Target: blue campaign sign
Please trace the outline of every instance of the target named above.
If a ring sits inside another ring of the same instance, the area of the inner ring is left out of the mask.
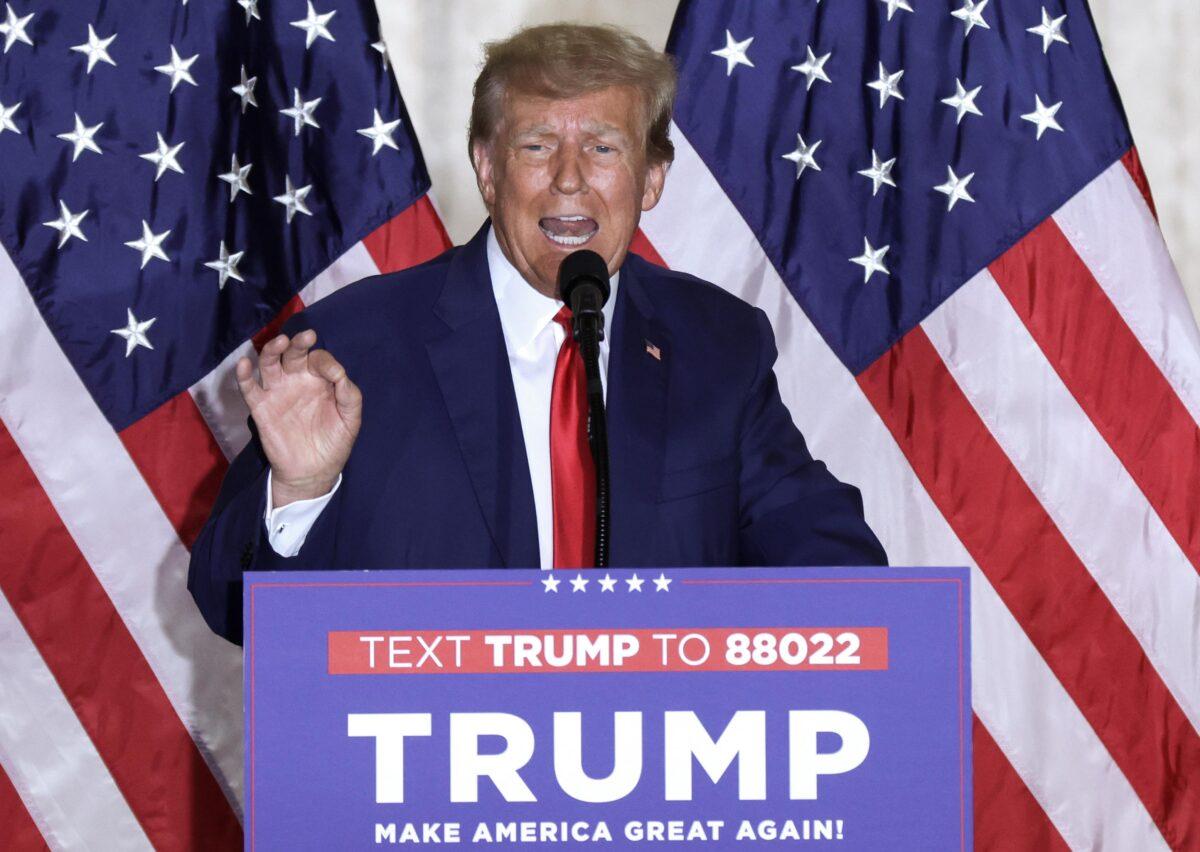
[[[345,849],[414,846],[657,848],[689,843],[714,849],[775,847],[782,843],[828,843],[844,849],[955,850],[971,848],[971,734],[968,572],[964,569],[689,569],[550,572],[512,570],[248,573],[245,586],[247,848]]]

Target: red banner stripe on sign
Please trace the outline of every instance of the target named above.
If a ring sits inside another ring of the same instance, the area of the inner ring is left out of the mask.
[[[660,628],[494,631],[336,631],[328,633],[328,670],[330,674],[414,674],[619,672],[758,671],[851,671],[888,669],[888,631],[878,627],[733,627],[711,628],[668,627]]]
[[[1200,514],[1191,496],[1200,478],[1200,430],[1175,392],[1053,220],[1049,218],[990,266],[990,271],[1059,376],[1126,468],[1193,565],[1200,571]]]
[[[859,383],[897,441],[925,487],[982,570],[1107,747],[1169,843],[1195,842],[1196,790],[1191,782],[1171,783],[1178,766],[1200,765],[1200,739],[1136,640],[965,397],[921,327],[915,328],[859,377]]]
[[[190,849],[199,837],[209,849],[237,849],[241,844],[241,828],[230,805],[126,627],[69,534],[7,430],[0,425],[0,476],[7,485],[0,494],[0,527],[5,533],[0,563],[0,587],[42,655],[151,842],[159,849]]]

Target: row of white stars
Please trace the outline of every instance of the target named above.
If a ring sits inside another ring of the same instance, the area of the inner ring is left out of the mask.
[[[1036,125],[1036,139],[1040,140],[1047,129],[1064,132],[1056,117],[1062,105],[1062,101],[1049,105],[1044,104],[1039,96],[1035,95],[1034,111],[1021,115],[1022,119]],[[816,159],[815,154],[823,139],[807,144],[802,135],[797,132],[797,145],[794,150],[780,156],[796,164],[796,180],[807,170],[822,171]],[[873,181],[873,195],[877,194],[881,185],[896,186],[890,175],[895,158],[882,162],[877,154],[872,150],[872,167],[856,172]],[[956,109],[959,122],[965,114],[983,115],[974,103],[974,98],[982,87],[977,87],[969,92],[964,91],[962,84],[958,81],[956,94],[941,101]]]
[[[755,67],[748,54],[749,49],[754,40],[754,36],[741,40],[735,39],[730,30],[725,30],[726,45],[710,53],[726,61],[726,75],[730,77],[737,66]],[[1043,54],[1047,53],[1053,43],[1070,44],[1062,31],[1067,15],[1052,18],[1044,5],[1041,10],[1042,20],[1040,24],[1030,27],[1026,31],[1041,38],[1043,43]],[[983,16],[983,12],[990,0],[964,0],[964,5],[960,9],[952,11],[950,15],[964,22],[967,36],[977,26],[983,29],[991,28]],[[810,90],[815,79],[831,82],[823,67],[831,52],[817,58],[809,47],[806,63],[792,68],[808,77],[807,88]],[[890,22],[897,9],[913,13],[913,8],[904,0],[881,0],[888,8],[887,18]]]
[[[76,213],[71,211],[65,201],[59,200],[59,218],[42,224],[59,232],[58,248],[62,249],[72,237],[88,243],[88,238],[81,228],[82,221],[92,211],[84,209]],[[165,262],[171,262],[162,245],[163,241],[171,234],[171,229],[155,234],[146,221],[142,220],[143,233],[140,239],[124,242],[125,245],[142,253],[140,267],[144,269],[151,259],[160,259]],[[285,193],[272,199],[285,207],[288,222],[298,212],[312,216],[305,200],[312,186],[294,187],[289,176],[285,176]],[[219,251],[219,260],[204,264],[220,273],[220,287],[224,287],[228,277],[243,280],[236,270],[236,264],[244,252],[228,254],[222,241]],[[248,165],[236,173],[232,191],[250,191],[243,187]]]
[[[103,153],[94,138],[105,122],[88,126],[76,112],[74,129],[55,135],[73,146],[72,161],[76,161],[84,151]],[[399,151],[394,135],[402,120],[384,121],[376,108],[371,126],[356,131],[372,142],[372,157],[386,147]],[[176,158],[185,143],[181,142],[171,147],[158,132],[156,150],[138,156],[153,163],[157,167],[156,182],[168,170],[185,174]],[[312,114],[323,98],[304,101],[298,89],[294,89],[294,101],[292,106],[278,111],[293,120],[295,136],[299,136],[303,126],[321,127]],[[6,131],[22,134],[13,117],[24,102],[20,101],[10,106],[0,103],[0,136]],[[256,78],[247,79],[242,69],[243,82],[233,89],[243,100],[243,112],[247,104],[257,106],[253,96],[253,85]]]
[[[969,114],[980,116],[984,115],[974,100],[982,90],[982,85],[967,90],[960,79],[956,77],[956,91],[939,101],[955,110],[957,124],[961,124],[964,117]],[[878,64],[878,78],[865,85],[879,93],[879,108],[883,109],[890,98],[906,100],[898,85],[905,72],[903,69],[891,73],[880,60]],[[1049,107],[1043,105],[1039,96],[1035,95],[1036,104],[1034,112],[1022,115],[1023,119],[1033,122],[1038,126],[1038,140],[1047,127],[1062,131],[1052,119],[1062,102]],[[828,53],[821,57],[815,57],[810,45],[807,49],[808,59],[802,64],[792,68],[808,77],[808,89],[817,78],[829,82],[829,77],[824,73],[823,64],[832,55]],[[1048,121],[1045,114],[1047,109],[1052,109]]]
[[[797,132],[797,145],[793,151],[783,154],[781,158],[795,163],[797,181],[806,170],[821,171],[815,155],[823,140],[807,143],[801,134]],[[1044,104],[1036,94],[1034,111],[1020,117],[1036,126],[1036,137],[1039,141],[1047,129],[1064,132],[1056,117],[1062,105],[1061,101],[1051,105]],[[896,158],[884,160],[872,149],[872,163],[870,167],[856,172],[872,181],[873,186],[872,195],[877,195],[882,185],[898,187],[891,174]],[[958,104],[959,119],[968,112],[981,115],[972,102],[980,87],[969,93],[969,100]],[[948,103],[957,97],[951,97],[943,101]],[[952,209],[954,202],[952,198],[948,209]],[[959,95],[964,94],[959,82]]]
[[[102,62],[114,66],[118,65],[107,50],[119,34],[115,33],[101,38],[96,32],[93,24],[88,24],[88,41],[69,47],[71,51],[82,53],[87,57],[87,73],[91,74],[97,63]],[[292,26],[303,30],[305,34],[305,50],[310,49],[318,39],[337,41],[328,27],[337,10],[320,14],[308,0],[306,18],[290,22]],[[18,42],[32,47],[34,43],[26,30],[34,17],[34,12],[18,17],[11,4],[6,3],[6,19],[0,26],[0,36],[4,37],[4,54],[8,52]],[[189,72],[190,66],[198,58],[198,54],[186,60],[181,59],[172,44],[171,51],[172,55],[171,62],[156,69],[172,78],[172,92],[181,80],[185,80],[192,85],[196,85]],[[258,0],[238,0],[238,4],[245,10],[247,26],[254,19],[261,20],[258,10]],[[383,55],[386,68],[386,52],[382,40],[372,46]]]
[[[557,593],[562,580],[551,573],[540,581],[546,593]],[[641,592],[646,579],[639,577],[636,573],[623,581],[627,584],[627,592]],[[601,592],[614,592],[618,579],[606,573],[604,577],[597,579]],[[573,592],[586,592],[586,588],[590,580],[578,574],[569,580]],[[672,580],[660,572],[659,578],[649,578],[653,583],[656,591],[669,591],[669,587]]]

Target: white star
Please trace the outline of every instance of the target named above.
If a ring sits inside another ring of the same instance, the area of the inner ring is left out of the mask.
[[[13,116],[17,110],[21,107],[23,102],[18,102],[9,108],[0,102],[0,134],[7,130],[20,134],[21,132],[13,120]]]
[[[6,3],[7,16],[5,23],[0,23],[0,32],[5,38],[4,53],[8,52],[15,42],[19,41],[31,46],[34,44],[25,30],[30,20],[35,16],[31,13],[18,19],[11,5]]]
[[[125,245],[142,253],[141,265],[143,269],[151,259],[156,257],[169,263],[169,258],[160,245],[170,233],[171,229],[156,235],[151,230],[147,222],[142,219],[143,234],[140,240],[126,242]]]
[[[960,79],[956,79],[956,93],[940,101],[956,110],[956,123],[960,123],[966,114],[983,115],[974,102],[975,98],[981,90],[982,86],[978,86],[968,92],[964,87]]]
[[[311,190],[311,184],[296,189],[290,180],[290,176],[285,176],[286,192],[282,195],[274,197],[275,201],[284,205],[286,209],[286,220],[289,224],[297,211],[312,216],[311,212],[304,203],[304,199]]]
[[[897,9],[913,13],[913,9],[906,0],[880,0],[888,7],[887,16],[887,20],[891,21],[894,14]]]
[[[246,180],[253,164],[239,165],[236,155],[235,153],[232,157],[230,172],[218,175],[219,179],[230,184],[230,203],[234,201],[239,191],[251,195],[252,193]]]
[[[198,85],[189,70],[191,66],[198,59],[199,53],[185,60],[180,57],[173,43],[170,47],[171,53],[171,62],[156,67],[153,69],[171,78],[170,92],[174,92],[178,84],[184,81],[194,86]]]
[[[357,133],[371,139],[373,143],[372,157],[376,154],[386,145],[394,150],[399,150],[397,145],[392,136],[401,122],[400,118],[390,122],[383,122],[377,108],[374,112],[374,118],[373,127],[358,129]]]
[[[389,66],[389,58],[386,45],[383,39],[381,37],[380,40],[370,44],[370,47],[380,53],[381,57],[381,67],[386,70]]]
[[[633,592],[642,592],[642,587],[645,581],[635,573],[624,581],[628,584],[628,591]]]
[[[831,82],[830,78],[824,70],[824,65],[831,56],[831,52],[827,53],[820,57],[815,56],[810,45],[806,47],[807,59],[802,63],[791,68],[804,75],[807,79],[806,90],[810,90],[816,80]]]
[[[814,157],[815,151],[821,144],[823,140],[819,140],[811,145],[807,145],[801,135],[797,132],[797,148],[792,152],[782,155],[782,158],[794,162],[797,168],[796,180],[802,175],[806,168],[811,168],[815,171],[821,170]]]
[[[865,284],[876,271],[881,272],[886,276],[891,274],[882,261],[884,257],[889,250],[891,246],[884,246],[878,249],[872,247],[868,239],[864,237],[864,251],[862,255],[850,259],[850,262],[860,265],[864,268],[864,282]]]
[[[952,12],[952,16],[962,20],[965,24],[965,35],[969,35],[974,26],[978,26],[985,29],[990,29],[990,26],[983,17],[983,12],[989,0],[980,0],[976,2],[972,0],[963,0],[963,7]]]
[[[876,152],[872,149],[872,164],[870,168],[857,172],[873,181],[873,197],[877,194],[882,185],[897,186],[891,176],[891,171],[896,161],[895,157],[884,162]]]
[[[540,581],[544,587],[544,591],[547,593],[552,592],[557,593],[561,580],[551,575],[548,575]]]
[[[62,248],[72,236],[86,242],[87,238],[82,232],[79,226],[83,218],[90,212],[86,209],[77,214],[72,214],[65,203],[59,200],[60,216],[57,220],[42,223],[46,226],[53,228],[59,232],[58,248]]]
[[[664,576],[666,575],[660,572],[660,576],[657,578],[652,578],[655,587],[655,591],[669,591],[669,587],[672,580]]]
[[[218,272],[219,276],[219,288],[222,289],[231,277],[238,281],[245,281],[236,268],[243,255],[243,251],[228,253],[224,241],[220,241],[219,257],[216,261],[205,262],[205,266]]]
[[[252,19],[262,20],[258,11],[258,0],[237,0],[238,4],[246,11],[246,23],[248,26]]]
[[[889,97],[894,97],[900,100],[905,100],[904,95],[899,91],[898,84],[905,72],[900,70],[890,75],[883,63],[879,61],[879,76],[877,80],[867,84],[868,88],[878,90],[880,97],[880,109],[884,107]]]
[[[231,89],[241,100],[241,113],[245,113],[247,106],[258,106],[255,98],[254,91],[257,79],[256,77],[247,77],[244,64],[240,69],[240,83]]]
[[[306,34],[306,49],[310,48],[318,37],[324,38],[331,41],[336,41],[326,26],[332,17],[336,14],[336,10],[325,14],[317,14],[310,0],[307,5],[307,15],[305,19],[291,22],[292,26],[305,30]]]
[[[615,586],[618,581],[607,573],[604,577],[599,580],[600,587],[602,592],[612,592],[615,590]]]
[[[589,580],[582,577],[580,573],[575,578],[571,579],[570,583],[572,587],[572,592],[586,591],[586,587]]]
[[[1020,117],[1025,120],[1037,125],[1037,137],[1039,141],[1047,128],[1063,132],[1063,128],[1059,124],[1055,117],[1062,105],[1062,101],[1047,107],[1035,93],[1035,110]]]
[[[147,160],[156,165],[157,169],[155,177],[156,183],[168,169],[184,175],[184,171],[176,159],[179,152],[186,142],[182,142],[174,146],[169,146],[165,141],[161,133],[156,133],[157,139],[157,150],[139,155],[140,158]]]
[[[127,359],[135,349],[140,346],[150,349],[154,348],[145,333],[156,321],[155,317],[139,322],[132,312],[131,308],[127,308],[127,326],[119,329],[114,329],[110,332],[124,338],[126,342],[126,350],[125,355]]]
[[[948,177],[947,182],[934,188],[935,190],[948,196],[948,210],[952,210],[956,203],[961,199],[972,203],[976,200],[970,195],[966,188],[975,173],[969,174],[962,178],[958,177],[952,168],[948,166]]]
[[[103,125],[103,121],[92,127],[86,127],[77,112],[75,116],[75,127],[73,131],[57,134],[57,138],[70,142],[74,147],[72,162],[76,161],[84,150],[89,150],[99,154],[102,153],[93,137]]]
[[[1043,53],[1046,54],[1053,43],[1058,42],[1069,44],[1068,40],[1062,33],[1062,27],[1067,17],[1065,14],[1057,18],[1051,19],[1046,8],[1042,6],[1042,21],[1040,25],[1028,28],[1027,32],[1040,36],[1043,41]]]
[[[725,47],[710,53],[723,59],[727,62],[727,76],[731,76],[734,68],[738,65],[745,65],[749,67],[754,67],[753,63],[749,60],[746,51],[755,38],[751,37],[741,42],[736,41],[729,30],[725,30],[727,42]]]
[[[303,101],[298,89],[294,89],[294,101],[292,107],[281,109],[280,112],[294,120],[294,133],[298,137],[302,128],[306,125],[319,128],[320,126],[315,120],[312,114],[315,109],[320,103],[323,98],[317,98],[311,101]]]
[[[108,53],[107,48],[117,37],[116,32],[104,39],[99,39],[92,24],[88,24],[88,39],[86,43],[70,47],[71,51],[83,53],[87,56],[87,65],[86,72],[90,74],[97,62],[105,62],[116,67],[115,62]]]

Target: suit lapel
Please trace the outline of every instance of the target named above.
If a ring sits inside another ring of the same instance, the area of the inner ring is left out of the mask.
[[[666,411],[671,341],[656,318],[642,276],[637,274],[636,261],[627,261],[622,268],[610,346],[607,403],[612,499],[612,548],[609,559],[615,568],[650,563],[655,555],[657,504],[665,445]]]
[[[433,311],[440,321],[425,338],[431,364],[441,390],[478,503],[505,567],[539,567],[536,519],[528,463],[506,348],[492,289],[486,256],[487,223],[451,260],[446,283]]]

